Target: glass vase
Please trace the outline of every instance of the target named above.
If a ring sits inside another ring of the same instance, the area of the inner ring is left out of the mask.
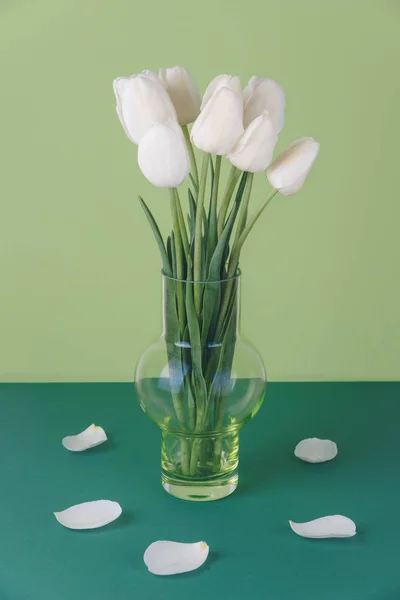
[[[179,280],[163,275],[163,329],[161,337],[146,350],[138,361],[135,375],[136,387],[142,409],[162,430],[161,478],[164,489],[172,495],[182,499],[197,501],[217,500],[231,494],[238,486],[239,430],[252,419],[262,404],[266,389],[266,375],[262,360],[258,352],[240,333],[240,275],[220,281],[196,282]]]

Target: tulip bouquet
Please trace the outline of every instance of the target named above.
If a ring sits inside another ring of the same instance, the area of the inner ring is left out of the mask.
[[[122,77],[114,81],[117,114],[128,138],[138,146],[138,164],[145,177],[155,186],[169,189],[173,228],[166,242],[145,200],[139,198],[160,250],[164,275],[167,279],[164,340],[167,348],[170,388],[175,414],[175,423],[181,432],[199,434],[217,429],[223,424],[224,398],[228,392],[235,344],[237,311],[235,278],[239,271],[240,254],[245,240],[267,205],[276,194],[293,195],[301,188],[318,153],[319,145],[313,138],[303,138],[296,141],[272,162],[274,149],[284,124],[285,94],[280,84],[269,78],[252,77],[243,91],[238,76],[219,75],[210,82],[202,98],[189,71],[183,67],[160,69],[158,74],[148,70],[128,78]],[[195,476],[198,472],[201,453],[196,442],[181,444],[181,474]],[[265,171],[273,190],[252,213],[249,204],[254,174]],[[183,210],[178,187],[188,178],[189,184],[187,195],[188,211]],[[220,191],[220,180],[223,160],[230,165],[225,187]],[[201,160],[198,165],[195,152],[194,147],[201,151]],[[219,462],[221,453],[217,443],[214,452]],[[187,126],[193,123],[190,133]],[[158,418],[161,427],[166,425]]]

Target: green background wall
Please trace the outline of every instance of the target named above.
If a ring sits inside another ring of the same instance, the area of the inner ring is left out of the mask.
[[[0,158],[0,377],[1,381],[92,380],[131,380],[135,359],[160,328],[160,269],[158,252],[135,196],[141,192],[166,230],[170,222],[167,193],[151,188],[136,166],[136,149],[126,138],[115,114],[112,78],[146,69],[185,64],[193,72],[202,91],[215,73],[239,74],[244,85],[252,74],[271,76],[282,82],[287,94],[286,124],[278,150],[302,135],[312,135],[321,142],[321,152],[309,181],[295,198],[275,198],[256,228],[243,255],[244,286],[242,323],[247,334],[262,351],[271,380],[400,379],[399,157],[400,93],[400,3],[395,0],[300,0],[156,0],[137,3],[131,0],[3,0],[0,5]],[[264,196],[269,186],[259,174],[253,201]]]

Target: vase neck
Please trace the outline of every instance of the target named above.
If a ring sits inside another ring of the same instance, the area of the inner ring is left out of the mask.
[[[184,346],[188,344],[193,346],[198,334],[201,346],[208,345],[221,345],[228,335],[233,341],[238,336],[240,320],[240,276],[220,281],[199,282],[183,281],[163,276],[163,335],[168,341],[179,342]]]

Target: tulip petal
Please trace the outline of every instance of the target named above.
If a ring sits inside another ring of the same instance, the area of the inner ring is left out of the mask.
[[[299,536],[310,538],[340,538],[351,537],[356,534],[356,524],[350,519],[341,515],[331,515],[303,523],[296,523],[289,521],[292,530]]]
[[[189,543],[183,543],[168,541],[156,541],[147,548],[144,554],[144,561],[150,572],[157,575],[171,575],[188,572],[196,569],[203,565],[208,556],[209,548],[205,542]]]
[[[190,164],[187,148],[182,132],[178,124],[174,122],[170,122],[162,124],[155,124],[142,139],[139,145],[138,154],[138,163],[140,168],[147,179],[154,185],[158,187],[171,188],[179,186],[189,174]]]
[[[245,128],[256,118],[267,110],[278,134],[281,131],[284,124],[285,94],[281,85],[273,79],[252,77],[249,81],[243,93],[245,106],[244,111],[244,124]]]
[[[128,78],[117,78],[113,83],[113,87],[116,99],[116,103],[117,113],[125,132],[131,141],[138,144],[151,127],[156,123],[162,123],[172,120],[177,121],[176,111],[168,94],[164,86],[158,76],[151,72],[147,72],[137,75],[133,75]]]
[[[228,160],[235,166],[243,171],[247,171],[255,173],[265,170],[271,162],[275,145],[277,141],[277,134],[268,112],[265,112],[255,119],[246,129],[235,145],[231,153],[227,155]]]
[[[142,75],[148,78],[157,83],[161,83],[159,82],[161,81],[158,74],[150,70],[145,70],[141,72],[141,76]]]
[[[320,146],[314,139],[305,137],[298,140],[293,143],[283,152],[278,157],[267,169],[267,177],[272,186],[284,195],[294,195],[301,188],[305,181],[318,154]]]
[[[72,506],[61,512],[54,512],[57,521],[65,527],[78,530],[99,528],[110,523],[118,518],[122,512],[121,506],[116,502],[108,500],[99,500],[84,503]]]
[[[121,106],[122,102],[122,98],[127,86],[128,78],[121,78],[114,79],[113,84],[113,88],[116,100],[116,109],[117,115],[126,134],[129,139],[134,143],[136,143],[134,139],[131,136],[128,128],[124,118]]]
[[[102,427],[93,424],[77,435],[67,436],[62,439],[62,444],[67,450],[74,451],[83,451],[101,444],[107,440],[107,436]]]
[[[259,78],[256,76],[252,76],[249,80],[246,86],[243,91],[243,99],[244,105],[245,107],[251,95],[252,94],[256,83]]]
[[[338,452],[336,443],[330,440],[325,440],[317,438],[308,438],[299,442],[296,447],[294,453],[297,458],[310,463],[322,463],[331,460],[336,457]]]
[[[241,95],[228,88],[224,87],[214,93],[203,109],[192,127],[191,136],[192,141],[196,147],[206,152],[221,155],[229,154],[236,142],[243,132],[243,107]]]
[[[215,77],[209,84],[204,93],[201,105],[201,111],[213,95],[219,90],[224,87],[225,87],[241,95],[242,95],[241,85],[239,77],[225,74],[222,74]]]
[[[167,91],[171,99],[177,114],[179,125],[186,125],[194,122],[200,112],[201,96],[194,80],[188,69],[182,66],[175,66],[177,67],[160,69],[159,76]]]

